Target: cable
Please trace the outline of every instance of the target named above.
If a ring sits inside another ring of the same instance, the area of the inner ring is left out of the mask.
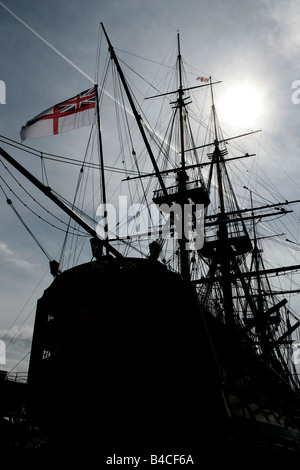
[[[30,351],[16,364],[15,365],[7,374],[7,375],[11,374],[12,371],[22,362],[30,355],[31,351]]]
[[[42,154],[43,159],[53,161],[60,163],[71,164],[71,165],[88,167],[90,168],[99,170],[100,167],[98,163],[89,162],[85,162],[85,164],[80,160],[69,157],[64,156],[40,151],[31,147],[25,145],[1,135],[0,136],[0,142],[2,142],[17,149],[30,154],[36,157],[41,158]],[[118,168],[110,166],[104,166],[105,170],[118,173],[135,175],[138,173],[134,170],[125,170],[122,168]]]

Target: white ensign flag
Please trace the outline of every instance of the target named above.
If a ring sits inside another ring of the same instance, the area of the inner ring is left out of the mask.
[[[26,123],[26,125],[21,128],[20,136],[22,141],[30,138],[46,136],[54,134],[58,134],[78,128],[93,124],[94,122],[96,100],[97,98],[97,91],[96,86],[79,94],[46,110]]]

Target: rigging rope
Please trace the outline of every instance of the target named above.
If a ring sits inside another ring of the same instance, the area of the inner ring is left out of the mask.
[[[82,166],[82,161],[77,159],[65,156],[40,151],[24,144],[21,144],[14,140],[1,135],[0,136],[0,142],[32,155],[36,157],[41,158],[41,154],[43,155],[43,159],[76,166]],[[105,166],[104,168],[109,171],[123,174],[136,175],[136,171],[132,170],[126,170],[125,172],[123,168],[117,168],[114,166]],[[99,169],[99,163],[90,163],[86,162],[85,166],[89,167],[93,169]]]
[[[25,228],[37,244],[44,254],[45,254],[49,261],[53,260],[52,259],[51,257],[45,249],[41,244],[28,226],[23,219],[14,206],[11,200],[9,199],[7,199],[7,203],[10,205],[14,212],[21,222]]]
[[[59,227],[51,223],[38,214],[26,204],[22,201],[22,200],[8,184],[0,174],[0,178],[14,196],[32,213],[39,219],[56,229],[65,232],[65,229]],[[56,219],[60,222],[65,225],[68,225],[63,221],[49,211],[34,199],[30,194],[19,182],[18,183],[16,179],[11,173],[11,175],[22,189],[26,192],[26,194],[44,210],[50,215]],[[85,236],[87,236],[84,232],[80,232],[78,229],[78,233],[75,235],[87,237]],[[5,193],[1,184],[0,186],[1,188],[4,193],[5,195]],[[6,165],[3,166],[9,171],[5,166]]]
[[[40,156],[41,160],[41,166],[42,182],[47,186],[49,186],[47,174],[46,170],[45,163],[42,151]]]
[[[86,162],[87,157],[87,153],[90,143],[93,130],[93,127],[92,127],[89,135],[88,142],[85,154],[79,172],[77,183],[73,200],[73,204],[71,206],[72,210],[74,210],[75,205],[78,194],[80,189],[84,171],[84,166]],[[68,221],[67,228],[64,239],[59,260],[59,264],[63,265],[63,261],[66,249],[67,244],[68,236],[71,235],[70,230],[72,219],[70,216]],[[75,230],[76,226],[78,230],[78,226],[77,224],[74,228]]]
[[[7,204],[10,206],[20,221],[39,247],[49,260],[50,262],[52,258],[51,257],[35,236],[31,230],[25,222],[17,210],[14,206],[11,200],[12,199],[9,199],[4,190],[4,189],[1,184],[0,186],[0,190],[1,189],[6,199]]]

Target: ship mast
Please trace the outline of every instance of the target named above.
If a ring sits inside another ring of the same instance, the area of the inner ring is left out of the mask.
[[[177,203],[181,208],[181,231],[178,242],[179,247],[180,272],[184,280],[190,280],[190,273],[189,252],[186,246],[188,241],[185,228],[184,203],[187,199],[187,189],[186,184],[189,179],[186,171],[185,152],[184,129],[184,110],[186,105],[184,97],[184,94],[187,89],[183,88],[182,71],[182,60],[180,50],[179,32],[177,36],[178,50],[178,54],[177,58],[178,64],[178,80],[179,84],[177,90],[178,96],[177,100],[174,104],[179,113],[180,139],[181,169],[177,172],[178,198]],[[171,203],[170,196],[165,186],[162,174],[159,169],[154,155],[144,130],[142,119],[137,110],[124,75],[113,47],[109,39],[103,24],[101,23],[108,44],[111,57],[114,62],[134,116],[143,139],[157,178],[161,187],[160,191],[165,202]]]
[[[104,163],[104,159],[102,139],[101,123],[100,116],[99,98],[98,93],[98,85],[95,85],[96,89],[96,111],[97,119],[98,135],[99,149],[100,171],[101,180],[102,196],[102,201],[104,209],[104,215],[103,213],[104,223],[104,239],[107,240],[108,236],[108,221],[107,204],[106,187],[105,180]],[[106,253],[108,256],[109,252],[106,246]]]
[[[178,94],[179,96],[177,102],[178,104],[180,120],[180,133],[181,155],[181,164],[183,171],[185,168],[185,158],[184,154],[185,152],[184,137],[183,114],[183,108],[185,105],[183,97],[184,94],[182,82],[182,59],[180,49],[180,36],[178,31],[177,35],[178,51],[178,63],[179,85]]]
[[[220,285],[220,290],[214,291],[220,293],[223,306],[225,323],[236,333],[243,337],[255,328],[257,339],[256,346],[260,346],[261,352],[266,359],[276,365],[282,353],[277,346],[298,327],[299,323],[272,342],[273,326],[279,322],[280,310],[287,302],[286,298],[280,301],[275,299],[271,307],[264,299],[265,295],[264,276],[273,272],[277,274],[284,271],[298,269],[299,265],[290,266],[273,269],[264,269],[263,263],[257,237],[255,219],[272,216],[275,212],[268,212],[257,215],[255,211],[277,207],[278,204],[257,207],[253,206],[252,192],[246,187],[250,192],[251,207],[247,209],[240,209],[224,165],[231,159],[225,159],[226,149],[222,150],[219,144],[225,142],[219,131],[213,92],[211,83],[212,115],[212,125],[214,136],[214,147],[209,176],[208,188],[210,189],[214,170],[216,175],[216,183],[218,212],[214,215],[215,221],[210,223],[210,216],[206,216],[206,227],[216,226],[217,239],[207,242],[206,255],[204,250],[203,256],[211,259],[210,266],[210,275],[195,282],[201,284],[216,284],[216,290]],[[244,328],[240,329],[239,316],[239,307],[236,299],[246,299],[243,304]],[[246,220],[252,220],[252,243],[245,224]],[[252,253],[252,262],[249,270],[246,264],[246,257],[248,253]],[[242,216],[243,212],[251,212],[249,216]],[[205,297],[212,291],[208,288],[205,292]],[[298,201],[287,201],[283,204],[293,203]],[[251,278],[255,283],[255,291],[252,285]],[[291,212],[284,209],[284,213]],[[289,372],[282,366],[286,373]]]
[[[260,257],[260,252],[257,241],[256,227],[254,217],[254,212],[252,209],[253,222],[252,220],[253,244],[253,248],[252,253],[254,264],[254,270],[256,273],[257,295],[257,299],[256,303],[257,311],[256,319],[258,328],[258,332],[261,338],[261,344],[262,348],[265,353],[269,353],[269,343],[267,337],[266,325],[265,325],[263,320],[265,315],[264,314],[264,308],[263,295],[261,274]],[[250,195],[251,206],[253,210],[253,200],[252,191],[249,189]]]
[[[212,83],[211,86],[212,112],[214,131],[214,144],[215,148],[212,157],[210,177],[211,179],[214,164],[216,168],[219,203],[220,211],[218,215],[218,220],[219,228],[218,235],[219,241],[218,245],[219,247],[218,252],[222,277],[223,303],[225,315],[225,322],[229,325],[234,325],[232,290],[230,277],[231,255],[231,247],[228,236],[228,231],[225,211],[224,196],[222,173],[221,166],[222,154],[219,145],[217,122]]]
[[[181,171],[178,172],[177,176],[179,197],[180,201],[184,201],[184,196],[186,189],[186,183],[189,179],[185,169],[186,164],[185,159],[185,152],[184,129],[183,109],[185,107],[183,86],[182,79],[182,60],[180,48],[180,36],[178,31],[177,35],[178,53],[177,61],[178,59],[178,73],[179,83],[177,105],[179,112],[180,138],[181,162]],[[189,253],[186,248],[187,240],[185,232],[184,202],[181,202],[181,237],[179,237],[180,267],[180,272],[183,279],[188,280],[190,279],[190,272]]]

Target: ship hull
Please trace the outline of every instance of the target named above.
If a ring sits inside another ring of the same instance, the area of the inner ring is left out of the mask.
[[[108,257],[70,269],[57,277],[38,302],[29,371],[28,384],[32,393],[32,411],[34,419],[48,437],[48,447],[53,450],[74,448],[74,444],[84,451],[100,450],[109,455],[117,450],[126,452],[142,449],[156,451],[166,449],[199,452],[216,449],[230,450],[234,446],[269,449],[284,448],[297,449],[298,433],[280,426],[261,424],[232,416],[221,370],[228,364],[233,368],[239,367],[231,363],[233,355],[225,352],[224,345],[230,339],[223,327],[218,326],[215,318],[202,308],[192,286],[158,262],[133,258],[119,260]],[[223,361],[218,362],[223,350]]]

